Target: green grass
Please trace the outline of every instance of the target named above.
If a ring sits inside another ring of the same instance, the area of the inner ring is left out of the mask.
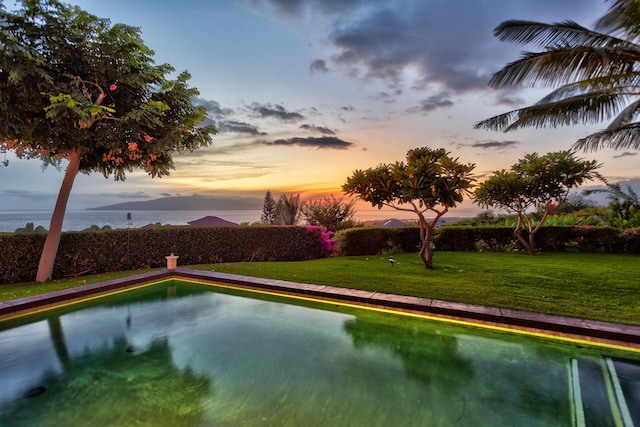
[[[435,269],[426,270],[416,254],[395,254],[396,265],[391,266],[386,256],[339,257],[300,262],[250,262],[191,266],[191,268],[259,277],[311,283],[485,305],[636,325],[640,325],[640,257],[623,255],[563,253],[546,253],[533,256],[514,253],[495,253],[437,252],[434,258]],[[107,275],[99,275],[59,281],[43,285],[30,283],[0,286],[0,301],[138,273],[134,271]]]

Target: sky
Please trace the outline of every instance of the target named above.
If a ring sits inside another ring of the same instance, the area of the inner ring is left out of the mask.
[[[209,121],[220,130],[210,147],[174,157],[175,168],[168,177],[152,178],[141,171],[129,173],[123,183],[97,174],[77,176],[67,208],[81,209],[128,201],[142,201],[168,196],[252,197],[261,200],[269,189],[274,196],[300,193],[302,199],[316,199],[325,196],[343,197],[341,186],[354,171],[404,159],[408,150],[417,147],[445,148],[465,163],[474,163],[477,180],[512,165],[526,154],[570,149],[575,141],[607,124],[546,129],[526,129],[508,133],[473,129],[475,122],[536,102],[550,89],[495,90],[486,85],[492,74],[526,50],[537,51],[536,47],[499,42],[493,35],[493,29],[505,20],[518,19],[552,23],[570,19],[591,28],[610,5],[603,0],[283,0],[138,0],[68,1],[104,19],[139,27],[145,44],[155,51],[155,63],[169,63],[179,72],[187,70],[191,75],[190,85],[200,90],[196,103],[207,107]],[[0,167],[0,210],[53,209],[64,171],[44,170],[38,160],[21,160],[8,153],[9,167]],[[593,153],[578,153],[581,158],[602,162],[600,172],[612,182],[639,178],[638,152],[603,150]],[[466,200],[458,212],[473,211],[474,205]]]

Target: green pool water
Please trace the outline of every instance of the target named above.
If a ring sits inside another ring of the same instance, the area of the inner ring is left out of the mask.
[[[572,343],[353,307],[274,296],[172,280],[145,287],[0,323],[0,426],[504,426],[640,426],[640,353]]]

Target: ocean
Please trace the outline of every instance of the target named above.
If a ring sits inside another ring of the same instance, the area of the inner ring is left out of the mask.
[[[179,211],[169,210],[157,211],[145,210],[128,212],[120,210],[66,210],[63,225],[63,231],[81,231],[96,225],[101,228],[107,225],[113,229],[132,228],[139,228],[149,224],[161,223],[163,225],[187,225],[189,221],[196,220],[206,216],[216,216],[238,224],[259,222],[262,212],[261,210],[231,210],[209,211]],[[42,211],[28,210],[18,211],[0,211],[0,232],[15,232],[16,229],[25,227],[27,223],[33,223],[35,228],[42,225],[45,229],[49,229],[52,211]],[[417,220],[416,216],[411,213],[380,209],[356,211],[355,221],[382,220],[392,218],[404,220]],[[131,213],[131,221],[127,219],[127,213]]]

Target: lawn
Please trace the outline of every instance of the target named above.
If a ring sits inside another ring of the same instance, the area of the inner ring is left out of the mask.
[[[394,266],[387,256],[336,257],[302,262],[251,262],[198,265],[190,268],[268,278],[327,285],[477,304],[636,325],[640,325],[640,257],[629,255],[562,253],[544,253],[532,257],[521,253],[503,253],[437,252],[434,258],[434,269],[426,270],[416,254],[396,254]],[[29,283],[0,286],[0,301],[140,273],[132,271],[55,281],[44,285]]]

